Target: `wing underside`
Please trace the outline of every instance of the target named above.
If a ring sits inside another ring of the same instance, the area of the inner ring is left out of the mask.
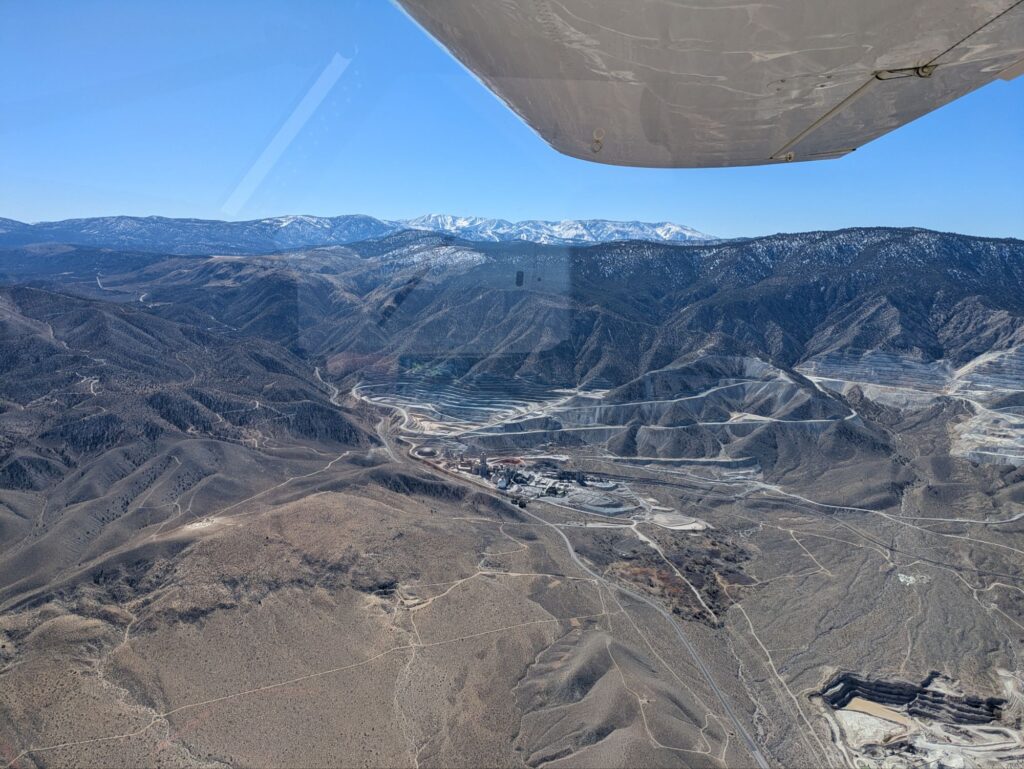
[[[748,165],[837,157],[995,79],[1018,75],[1024,65],[1024,0],[777,0],[771,3],[704,0],[398,0],[407,11],[557,150],[572,156],[609,164],[666,167],[708,167]]]

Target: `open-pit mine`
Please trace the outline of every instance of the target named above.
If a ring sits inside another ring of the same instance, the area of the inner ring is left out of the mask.
[[[711,769],[969,769],[1024,766],[1024,244],[885,227],[692,244],[621,241],[584,246],[472,241],[428,231],[392,231],[282,250],[266,236],[311,222],[211,223],[141,219],[0,228],[0,768],[177,766],[560,767],[648,766]],[[320,222],[314,232],[363,232],[364,220]],[[79,227],[91,246],[52,242]]]

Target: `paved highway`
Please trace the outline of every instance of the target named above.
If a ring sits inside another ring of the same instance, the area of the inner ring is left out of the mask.
[[[716,683],[710,669],[683,631],[678,621],[664,608],[653,600],[610,581],[586,565],[576,552],[570,540],[558,526],[523,508],[522,513],[553,530],[564,542],[571,558],[578,568],[611,591],[617,591],[652,608],[670,624],[679,640],[713,692],[718,698],[736,733],[741,736],[749,752],[759,769],[770,769],[769,762],[734,710],[726,695]],[[434,466],[415,457],[411,452],[412,442],[404,441],[410,445],[410,452],[394,452],[391,448],[388,438],[394,437],[401,442],[402,436],[388,436],[389,420],[382,419],[378,426],[378,433],[392,457],[414,462],[434,474],[439,472]],[[403,426],[409,422],[408,411],[379,402],[372,405],[398,410],[403,419]],[[318,379],[332,389],[332,402],[336,402],[337,389],[322,380],[318,368],[315,372]],[[481,488],[488,493],[501,499],[508,499],[495,494],[489,489],[477,484],[471,484],[476,490]],[[444,474],[446,479],[451,480],[452,475]],[[462,479],[456,479],[464,483],[471,483]]]

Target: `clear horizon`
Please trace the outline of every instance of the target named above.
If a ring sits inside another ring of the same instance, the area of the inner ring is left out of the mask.
[[[54,2],[0,7],[0,216],[26,222],[123,215],[241,221],[285,215],[330,216],[361,213],[383,219],[408,219],[430,212],[516,221],[586,219],[677,223],[723,238],[873,226],[902,226],[996,237],[1024,237],[1024,77],[987,86],[838,160],[744,168],[679,170],[611,167],[559,155],[392,4],[357,0],[349,3],[151,3],[135,6],[92,0],[69,6]]]

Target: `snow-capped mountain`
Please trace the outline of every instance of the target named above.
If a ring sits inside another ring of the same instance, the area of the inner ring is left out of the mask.
[[[451,235],[470,241],[512,242],[519,241],[566,245],[598,243],[622,240],[640,240],[666,242],[706,242],[715,239],[688,227],[670,223],[619,222],[604,220],[531,221],[511,222],[505,220],[432,214],[406,220],[383,220],[363,215],[324,217],[296,215],[237,222],[212,220],[119,216],[78,219],[28,224],[5,219],[0,220],[0,247],[52,242],[126,250],[153,251],[186,255],[217,253],[233,254],[270,252],[314,246],[341,245],[380,237],[411,229]]]
[[[441,214],[431,214],[399,222],[409,228],[453,234],[468,240],[489,241],[514,241],[519,240],[550,244],[572,244],[595,243],[622,240],[640,240],[670,242],[708,241],[716,239],[689,227],[668,222],[650,223],[635,221],[624,222],[599,219],[554,221],[532,220],[513,222],[501,219],[489,219],[477,217],[463,217]]]
[[[48,242],[56,242],[124,250],[151,251],[187,255],[217,253],[233,254],[262,253],[313,246],[343,244],[383,236],[396,231],[395,225],[366,216],[354,215],[334,217],[288,216],[239,222],[211,220],[120,216],[76,219],[0,228],[0,246]]]
[[[31,226],[18,221],[4,218],[0,218],[0,235],[4,235],[9,233],[22,231]]]

